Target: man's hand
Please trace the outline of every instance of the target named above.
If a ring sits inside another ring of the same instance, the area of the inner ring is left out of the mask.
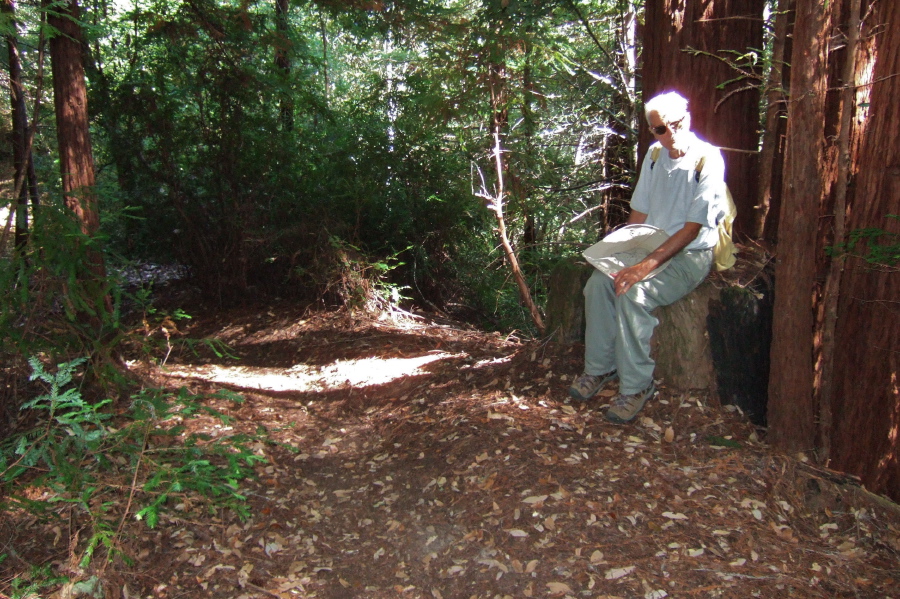
[[[701,224],[688,222],[684,226],[638,264],[624,269],[613,275],[615,292],[617,296],[623,295],[636,283],[644,279],[656,268],[670,259],[684,248],[697,237],[701,229]]]
[[[636,283],[644,279],[656,266],[649,265],[647,258],[645,260],[633,266],[624,269],[613,274],[614,286],[616,295],[620,296],[624,294]]]

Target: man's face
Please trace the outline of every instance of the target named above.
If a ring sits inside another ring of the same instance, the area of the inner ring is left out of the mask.
[[[648,116],[648,120],[651,130],[655,137],[666,150],[671,151],[674,149],[681,149],[679,142],[683,137],[683,133],[687,130],[687,115],[681,119],[671,122],[665,122],[657,112],[650,112]]]

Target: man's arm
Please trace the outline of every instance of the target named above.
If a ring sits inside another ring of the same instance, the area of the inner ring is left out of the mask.
[[[632,209],[629,215],[629,220],[628,218],[627,224],[644,224],[648,214]]]
[[[633,266],[625,268],[614,275],[614,283],[616,295],[621,295],[625,293],[636,283],[644,279],[650,272],[670,259],[683,249],[698,236],[702,228],[699,223],[687,222],[683,227],[647,256],[644,260]],[[628,221],[630,225],[633,218],[644,218],[638,222],[642,224],[647,215],[632,211]]]

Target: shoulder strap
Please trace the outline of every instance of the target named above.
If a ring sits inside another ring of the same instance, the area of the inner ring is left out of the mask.
[[[702,155],[697,161],[695,165],[695,173],[694,177],[696,182],[699,182],[700,175],[705,164],[706,156]],[[651,149],[650,155],[651,163],[650,168],[652,170],[660,155],[662,147],[659,145],[654,145]]]
[[[651,149],[650,157],[651,161],[651,166],[650,164],[651,171],[655,165],[655,164],[659,157],[661,149],[661,146],[655,144]]]
[[[706,155],[702,155],[698,160],[695,165],[695,175],[694,177],[696,182],[699,182],[700,175],[705,164]]]

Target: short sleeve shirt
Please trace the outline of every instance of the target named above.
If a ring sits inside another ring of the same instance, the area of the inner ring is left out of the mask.
[[[645,157],[631,201],[631,208],[647,215],[645,223],[663,229],[671,236],[689,222],[698,223],[702,227],[700,233],[685,249],[690,250],[714,248],[719,237],[716,230],[718,220],[724,216],[724,162],[720,150],[692,135],[687,151],[681,158],[672,159],[667,151],[657,143],[652,146]],[[657,145],[661,148],[655,164],[652,160],[652,151]],[[697,168],[700,159],[706,157],[698,175]]]

